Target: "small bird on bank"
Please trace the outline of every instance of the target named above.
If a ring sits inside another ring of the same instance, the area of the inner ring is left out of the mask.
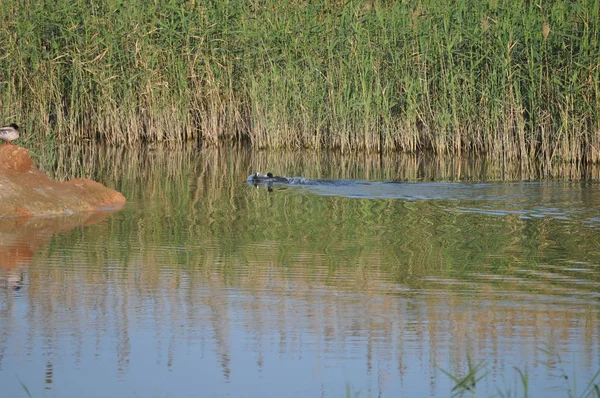
[[[7,142],[10,146],[12,144],[10,142],[18,138],[20,134],[19,131],[19,127],[17,124],[13,123],[8,126],[2,127],[0,127],[0,139],[7,141]]]

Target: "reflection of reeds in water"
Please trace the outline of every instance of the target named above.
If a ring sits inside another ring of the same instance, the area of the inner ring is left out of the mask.
[[[561,350],[568,342],[577,341],[586,348],[577,360],[582,368],[593,370],[598,353],[596,344],[600,331],[600,322],[593,307],[573,301],[568,305],[556,305],[544,295],[518,294],[507,300],[508,285],[474,296],[455,289],[398,289],[397,285],[389,283],[372,261],[355,260],[357,268],[341,267],[333,269],[316,256],[311,256],[309,265],[303,261],[282,263],[275,251],[251,249],[246,258],[219,255],[216,250],[204,247],[204,254],[188,262],[174,249],[146,250],[133,253],[123,262],[98,257],[95,263],[82,251],[49,256],[41,254],[39,263],[33,263],[28,272],[27,293],[32,303],[28,327],[43,337],[51,356],[56,355],[58,336],[67,332],[76,343],[67,348],[77,359],[86,336],[94,332],[96,354],[101,355],[116,348],[121,372],[127,372],[127,366],[136,366],[131,352],[130,332],[150,327],[155,332],[157,352],[166,352],[168,367],[175,366],[180,359],[174,354],[177,344],[198,344],[215,351],[224,377],[228,379],[233,348],[230,341],[232,328],[242,328],[259,358],[271,351],[296,359],[313,350],[332,357],[343,356],[357,344],[366,345],[368,354],[364,359],[369,370],[379,363],[378,373],[403,376],[412,366],[429,367],[432,373],[435,364],[444,364],[455,374],[463,369],[464,354],[468,352],[476,358],[498,358],[488,366],[495,373],[504,366],[511,366],[507,358],[527,349],[532,365],[545,357],[533,346],[522,342],[548,342]],[[73,246],[99,254],[105,245],[82,239]],[[5,326],[14,322],[12,312],[2,313]],[[415,358],[429,358],[429,362],[414,364]],[[52,268],[43,264],[43,259],[52,259]],[[160,336],[169,336],[169,341],[161,340]],[[312,340],[306,336],[321,336]]]
[[[382,157],[362,155],[336,156],[330,154],[284,153],[275,154],[218,148],[177,150],[160,148],[155,150],[141,151],[108,148],[82,147],[59,150],[58,159],[81,159],[57,167],[55,173],[61,178],[82,175],[95,178],[125,194],[132,206],[142,207],[145,212],[141,223],[129,215],[115,234],[130,228],[137,244],[149,248],[162,241],[196,248],[198,236],[225,253],[244,257],[252,242],[272,241],[285,248],[294,247],[293,253],[305,255],[328,252],[330,263],[352,265],[348,252],[357,257],[359,263],[379,263],[392,278],[401,281],[464,266],[465,249],[469,254],[468,263],[478,263],[478,267],[493,266],[501,275],[513,277],[511,263],[542,263],[546,255],[549,261],[562,249],[567,257],[595,263],[594,253],[586,249],[596,244],[594,229],[580,228],[576,239],[547,218],[523,219],[517,214],[507,214],[501,217],[478,214],[462,217],[452,211],[461,203],[432,201],[411,202],[382,200],[360,201],[336,197],[325,201],[309,195],[288,195],[283,191],[274,196],[262,196],[263,190],[252,189],[243,181],[252,171],[279,171],[283,174],[312,177],[396,180],[496,180],[499,172],[475,160],[470,166],[458,161],[448,165],[438,162],[420,161],[412,156]],[[553,189],[541,186],[536,192],[543,201],[552,199]],[[583,188],[580,195],[570,200],[594,203]],[[533,261],[524,261],[530,255]]]
[[[282,170],[291,176],[305,171],[312,177],[388,179],[392,180],[457,179],[457,168],[467,177],[497,179],[499,174],[477,162],[474,172],[465,166],[420,162],[413,157],[382,158],[364,155],[345,157],[328,154],[276,154],[214,148],[200,151],[155,149],[142,152],[102,148],[80,148],[79,161],[57,168],[57,174],[88,173],[123,191],[137,211],[119,213],[108,222],[78,232],[57,236],[49,247],[39,253],[40,258],[62,256],[65,264],[52,270],[39,264],[29,268],[30,295],[49,294],[48,305],[80,308],[84,312],[98,304],[105,315],[117,307],[124,340],[128,324],[141,315],[135,311],[151,311],[160,326],[184,317],[202,330],[208,326],[219,341],[225,359],[229,324],[223,315],[233,299],[218,292],[233,288],[252,293],[252,300],[240,304],[249,316],[244,323],[259,341],[264,328],[279,330],[282,336],[294,336],[288,332],[306,324],[335,341],[335,336],[377,336],[387,343],[412,335],[420,342],[428,334],[434,341],[456,345],[461,356],[473,341],[485,341],[499,351],[499,340],[533,333],[537,339],[568,339],[573,323],[585,317],[585,343],[592,347],[600,329],[591,307],[576,303],[580,311],[553,306],[542,299],[523,307],[506,306],[500,298],[509,293],[517,297],[530,292],[558,297],[581,296],[583,300],[595,291],[598,282],[593,271],[576,274],[561,267],[547,267],[566,257],[596,263],[595,253],[586,249],[597,244],[595,229],[580,229],[577,238],[547,219],[525,220],[516,216],[492,217],[478,213],[463,218],[429,201],[361,201],[344,198],[321,199],[307,195],[290,195],[283,191],[271,194],[248,186],[243,179],[254,170]],[[484,307],[466,301],[462,293],[474,291],[491,300]],[[422,307],[411,309],[402,298],[425,291]],[[140,304],[143,297],[165,296],[151,310]],[[380,322],[366,316],[357,321],[355,314],[391,314]],[[300,305],[304,312],[290,316],[291,305]],[[346,301],[346,293],[361,295],[359,301]],[[57,157],[73,160],[72,152],[64,152]],[[107,293],[118,288],[118,302]],[[84,289],[63,289],[74,284],[83,284]],[[197,296],[204,288],[214,293]],[[294,301],[272,300],[273,295]],[[212,316],[202,312],[210,307]]]
[[[428,162],[414,157],[256,152],[218,148],[180,150],[159,148],[140,151],[110,148],[70,146],[57,148],[55,163],[47,163],[58,177],[89,176],[124,192],[131,206],[103,223],[56,236],[46,248],[40,249],[27,271],[31,331],[42,336],[47,347],[54,347],[60,328],[67,328],[75,341],[74,356],[80,357],[85,336],[95,330],[99,354],[113,343],[104,334],[107,329],[116,335],[119,370],[126,373],[132,354],[131,330],[153,326],[159,335],[169,335],[168,366],[178,361],[173,348],[179,341],[208,342],[216,348],[223,374],[230,375],[232,328],[244,327],[259,355],[271,349],[275,334],[279,352],[300,356],[307,347],[301,343],[303,329],[324,338],[313,342],[317,351],[335,353],[358,339],[369,346],[368,366],[378,357],[396,365],[384,372],[404,374],[411,365],[408,361],[416,350],[439,362],[451,346],[453,372],[459,371],[465,351],[499,358],[514,347],[505,341],[547,341],[558,346],[576,338],[586,347],[583,362],[594,367],[600,326],[594,305],[588,305],[599,284],[593,264],[597,264],[597,230],[580,228],[575,238],[571,231],[546,218],[526,220],[510,215],[500,217],[474,213],[467,218],[448,211],[454,204],[429,201],[356,200],[345,198],[323,198],[280,191],[272,193],[250,187],[243,181],[250,172],[268,170],[311,177],[395,180],[497,180],[505,175],[481,162]],[[578,259],[581,272],[564,269],[563,258]],[[14,306],[10,304],[0,316],[10,324]],[[241,320],[233,325],[230,312],[234,308]],[[564,297],[573,298],[568,306],[555,303]],[[514,179],[527,179],[513,170],[508,174]]]
[[[283,3],[271,0],[255,4],[240,0],[224,2],[179,1],[132,4],[110,1],[91,8],[87,2],[64,0],[33,4],[26,10],[15,0],[5,0],[0,15],[3,42],[0,74],[0,97],[7,119],[19,120],[36,139],[43,135],[62,142],[100,141],[118,145],[137,145],[147,142],[199,142],[208,146],[233,141],[251,143],[254,148],[299,148],[379,151],[432,152],[457,156],[466,153],[502,157],[505,163],[534,160],[545,167],[558,160],[598,162],[600,158],[597,56],[598,11],[595,1],[558,1],[531,8],[528,2],[504,3],[422,1],[418,2],[322,2],[317,6],[305,1]]]
[[[119,183],[141,179],[153,180],[150,176],[159,173],[170,179],[186,178],[182,174],[205,178],[209,176],[211,183],[221,182],[231,185],[243,180],[251,173],[271,171],[275,174],[296,177],[338,179],[353,179],[378,181],[469,181],[478,182],[501,181],[524,181],[545,179],[572,180],[600,180],[600,166],[577,163],[552,164],[547,167],[526,163],[505,163],[502,158],[485,157],[461,158],[446,156],[435,157],[403,154],[379,154],[297,151],[256,151],[240,146],[199,149],[195,146],[170,147],[118,148],[94,145],[62,145],[48,150],[37,148],[31,151],[39,168],[60,179],[87,177]]]

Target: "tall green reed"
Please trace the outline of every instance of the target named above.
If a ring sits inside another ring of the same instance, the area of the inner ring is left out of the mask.
[[[145,142],[198,142],[204,145],[217,145],[232,141],[245,141],[257,148],[307,148],[325,150],[384,152],[399,151],[459,155],[463,153],[488,154],[507,162],[538,162],[547,167],[555,161],[600,161],[600,33],[600,0],[544,2],[493,0],[484,2],[394,1],[220,1],[168,0],[149,2],[43,0],[31,4],[16,0],[6,0],[0,11],[0,93],[0,117],[20,122],[35,139],[42,136],[63,142],[90,140],[119,145],[138,145]]]

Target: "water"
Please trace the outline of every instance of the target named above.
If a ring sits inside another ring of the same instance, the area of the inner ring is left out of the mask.
[[[593,181],[498,182],[508,171],[489,167],[419,166],[398,168],[399,160],[254,153],[224,149],[197,151],[154,150],[149,152],[101,151],[84,152],[78,170],[58,165],[58,178],[86,174],[122,191],[130,200],[123,211],[61,218],[0,221],[0,396],[27,396],[23,384],[34,397],[187,397],[267,397],[355,396],[451,396],[454,383],[445,373],[464,376],[470,364],[483,366],[476,387],[478,397],[514,393],[522,389],[517,368],[528,375],[532,396],[568,396],[567,389],[576,385],[580,394],[600,366],[600,184]],[[246,184],[246,177],[255,170],[327,181],[316,184],[274,185],[271,190]]]

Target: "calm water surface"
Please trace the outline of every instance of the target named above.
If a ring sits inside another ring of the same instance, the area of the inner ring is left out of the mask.
[[[451,396],[454,383],[445,373],[464,375],[470,363],[483,366],[476,387],[478,397],[515,393],[522,387],[517,369],[527,373],[532,396],[567,396],[574,384],[580,394],[600,366],[600,186],[595,178],[585,182],[545,181],[497,182],[512,172],[478,163],[448,166],[411,160],[253,153],[241,150],[155,151],[140,153],[96,150],[69,154],[53,171],[62,178],[85,174],[123,192],[130,201],[121,212],[0,223],[0,397],[28,396],[23,386],[35,397],[345,397],[348,391],[361,397]],[[246,176],[256,171],[331,180],[333,184],[274,185],[272,191],[246,184]]]

